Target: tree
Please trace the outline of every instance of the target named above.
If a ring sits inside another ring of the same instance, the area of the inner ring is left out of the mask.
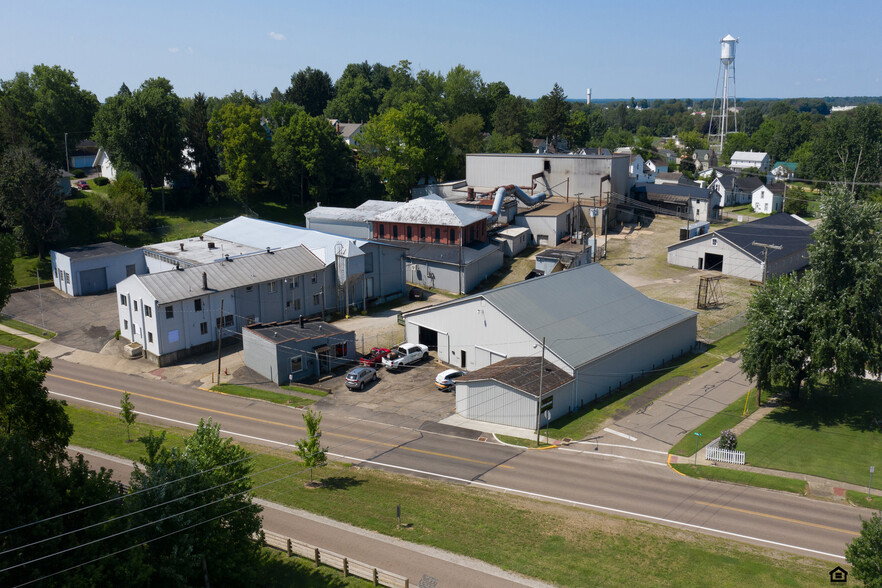
[[[859,580],[868,588],[882,588],[882,513],[876,511],[869,520],[862,519],[862,527],[860,535],[856,537],[846,546],[845,555],[846,561],[852,565],[852,572],[855,579]]]
[[[746,134],[738,132],[739,133],[731,133],[726,136],[721,156],[721,161],[729,162],[733,153],[737,151],[748,151],[751,147],[751,139]]]
[[[443,82],[444,110],[448,121],[452,121],[467,114],[478,114],[480,109],[479,99],[484,87],[483,81],[479,72],[475,70],[469,70],[460,63],[449,71]]]
[[[858,182],[878,183],[879,179],[879,170],[882,166],[882,105],[863,105],[849,111],[832,115],[812,142],[811,169],[807,170],[812,177],[849,183],[854,194]]]
[[[753,135],[760,127],[763,121],[763,114],[760,108],[755,106],[751,106],[744,109],[744,110],[739,117],[739,126],[742,132],[748,135]]]
[[[210,142],[210,135],[208,127],[210,118],[208,114],[206,99],[204,94],[200,92],[195,95],[186,116],[185,125],[185,143],[192,161],[195,174],[195,186],[198,193],[205,199],[216,184],[216,179],[220,172],[220,167],[217,154]]]
[[[26,147],[43,159],[48,161],[58,156],[57,148],[45,126],[36,113],[36,96],[29,83],[27,73],[21,72],[12,80],[0,81],[0,154],[12,147]]]
[[[165,433],[157,436],[152,432],[138,440],[145,444],[146,456],[136,467],[131,478],[132,495],[126,500],[126,509],[131,515],[133,527],[147,525],[139,532],[144,560],[153,568],[152,584],[196,585],[205,583],[206,574],[231,585],[254,585],[253,570],[260,556],[260,542],[252,541],[252,537],[262,537],[260,507],[252,502],[252,462],[248,453],[229,438],[222,439],[219,432],[220,426],[201,419],[195,432],[185,440],[184,449],[163,447]]]
[[[36,350],[15,350],[6,354],[0,354],[0,434],[17,436],[25,441],[38,452],[44,461],[60,462],[65,456],[64,451],[73,432],[72,426],[64,410],[62,402],[48,398],[48,389],[43,385],[46,375],[52,367],[52,359],[41,357]]]
[[[451,162],[448,172],[449,177],[465,177],[465,157],[467,153],[478,153],[483,152],[484,137],[482,131],[484,127],[484,122],[479,114],[473,113],[462,115],[444,126],[450,141],[451,149]]]
[[[783,212],[800,216],[805,216],[808,211],[808,198],[809,194],[803,189],[796,187],[790,187],[785,190]]]
[[[681,133],[678,137],[683,146],[683,156],[691,157],[697,149],[707,149],[708,145],[706,139],[694,130]]]
[[[555,83],[551,92],[539,98],[536,104],[536,121],[539,134],[549,140],[555,140],[565,133],[569,123],[570,107],[562,87]]]
[[[142,183],[133,172],[123,171],[118,174],[117,178],[109,188],[107,198],[101,202],[100,213],[111,228],[115,226],[119,227],[123,241],[131,230],[143,228],[149,218],[148,206],[149,196],[146,192]]]
[[[315,412],[310,408],[302,415],[307,431],[307,437],[296,441],[295,444],[297,448],[295,452],[301,459],[310,472],[310,484],[312,484],[313,478],[313,470],[318,467],[324,466],[327,460],[326,455],[327,448],[322,448],[320,444],[321,434],[320,425],[322,418],[321,412]]]
[[[5,152],[0,160],[3,172],[0,176],[0,216],[5,227],[10,228],[19,242],[28,251],[36,251],[40,258],[45,258],[48,244],[63,238],[66,209],[61,191],[58,186],[59,175],[57,169],[38,158],[31,150],[25,147],[12,147]]]
[[[0,235],[0,312],[4,308],[16,283],[14,272],[13,260],[15,256],[15,244],[12,235],[7,234],[5,235]]]
[[[126,424],[127,432],[127,441],[131,442],[130,430],[131,426],[135,424],[137,418],[137,414],[134,410],[134,405],[131,401],[129,392],[125,391],[121,399],[120,404],[121,410],[119,414],[122,421]]]
[[[260,110],[247,102],[238,103],[230,102],[221,107],[209,121],[210,141],[211,145],[220,151],[220,158],[229,177],[233,190],[247,206],[249,196],[255,191],[258,183],[267,172],[270,159],[270,144],[266,131],[262,125]]]
[[[285,95],[288,101],[301,106],[311,116],[317,116],[322,115],[328,103],[334,96],[334,87],[328,74],[324,71],[308,67],[291,76],[291,86],[286,90]]]
[[[387,194],[403,199],[420,177],[432,178],[440,174],[447,160],[450,148],[448,139],[442,125],[421,106],[409,102],[400,110],[393,108],[376,117],[364,126],[359,138],[359,155],[362,163],[379,171],[385,182]]]

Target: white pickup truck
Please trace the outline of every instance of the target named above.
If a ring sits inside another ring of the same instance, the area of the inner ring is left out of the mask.
[[[389,370],[394,370],[398,369],[402,366],[415,363],[429,357],[429,351],[426,345],[420,344],[404,343],[391,351],[387,356],[382,359],[383,366]]]

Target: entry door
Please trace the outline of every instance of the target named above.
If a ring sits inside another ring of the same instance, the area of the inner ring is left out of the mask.
[[[461,368],[466,368],[467,358],[465,349],[460,351],[461,359]]]
[[[701,270],[703,269],[703,265],[704,261],[703,257],[699,257],[698,260],[698,269]]]

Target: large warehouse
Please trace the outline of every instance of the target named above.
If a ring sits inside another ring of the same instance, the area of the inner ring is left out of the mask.
[[[697,313],[648,298],[596,263],[518,283],[404,314],[407,339],[437,348],[439,360],[471,371],[467,379],[457,380],[457,412],[468,418],[534,429],[538,398],[538,365],[529,358],[541,360],[545,341],[544,360],[551,384],[543,382],[542,409],[550,411],[551,421],[597,398],[692,349],[696,339]],[[507,362],[517,365],[517,374],[498,375]]]
[[[765,260],[767,255],[768,267],[765,272],[766,276],[780,275],[801,269],[808,264],[808,249],[814,229],[804,220],[793,214],[775,214],[752,222],[729,227],[685,240],[668,247],[668,263],[701,270],[718,271],[727,275],[758,281],[763,281]],[[767,250],[762,245],[773,245]]]

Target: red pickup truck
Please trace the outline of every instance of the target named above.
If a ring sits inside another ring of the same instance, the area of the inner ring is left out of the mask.
[[[371,351],[360,358],[360,364],[366,366],[375,368],[379,367],[382,361],[390,352],[390,350],[385,348],[379,348],[375,347],[370,350]]]

